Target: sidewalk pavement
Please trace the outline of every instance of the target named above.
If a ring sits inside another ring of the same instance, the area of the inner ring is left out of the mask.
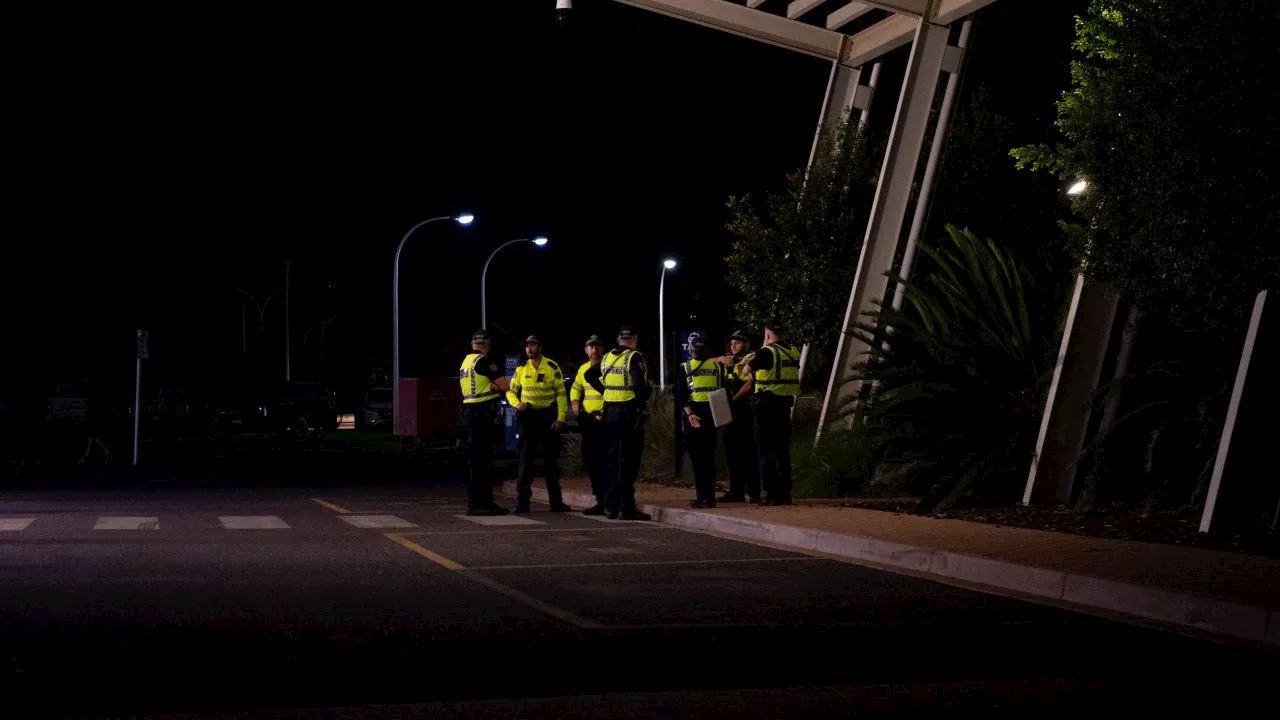
[[[1061,603],[1110,612],[1214,634],[1280,645],[1280,559],[1196,548],[1082,536],[800,501],[794,506],[768,507],[728,503],[711,510],[688,509],[693,490],[641,483],[637,487],[638,505],[660,522],[845,558],[881,567],[1004,590]],[[564,502],[581,509],[594,503],[587,480],[564,480]],[[534,499],[546,500],[545,490],[535,486]],[[504,493],[515,496],[514,483],[506,483]]]

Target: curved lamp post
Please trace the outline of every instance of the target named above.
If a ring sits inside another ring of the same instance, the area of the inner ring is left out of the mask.
[[[663,262],[663,268],[661,274],[659,293],[659,343],[660,365],[660,387],[666,387],[665,321],[665,311],[664,294],[665,278],[668,270],[674,269],[677,265],[677,260],[667,257]]]
[[[460,225],[467,226],[475,220],[474,215],[468,214],[462,214],[455,216],[443,216],[427,219],[413,226],[405,233],[397,247],[394,258],[393,278],[393,365],[391,382],[393,393],[393,434],[398,427],[399,413],[399,385],[400,373],[399,352],[400,348],[399,297],[400,260],[403,247],[411,235],[421,227],[434,222],[449,220],[453,220]]]
[[[531,239],[527,238],[521,238],[509,241],[499,246],[492,251],[485,262],[482,272],[481,285],[481,329],[487,329],[487,307],[486,303],[487,297],[486,287],[487,279],[487,272],[494,257],[501,250],[511,245],[526,242],[532,243],[536,246],[542,247],[548,243],[548,239],[544,236],[539,236]]]

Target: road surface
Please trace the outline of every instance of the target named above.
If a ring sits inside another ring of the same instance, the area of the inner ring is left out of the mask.
[[[1068,716],[1131,704],[1134,709],[1212,707],[1217,713],[1248,702],[1276,678],[1276,653],[1198,639],[820,557],[665,526],[550,513],[540,504],[526,516],[467,518],[459,488],[428,487],[391,489],[191,489],[0,493],[0,702],[18,717],[206,716],[216,712],[266,711],[252,717],[561,717],[573,715],[787,717],[861,712],[916,715],[980,709],[985,717]],[[348,708],[290,715],[297,708]]]

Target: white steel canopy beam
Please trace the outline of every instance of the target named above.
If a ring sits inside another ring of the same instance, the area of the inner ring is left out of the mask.
[[[706,26],[830,60],[838,59],[845,35],[721,0],[616,0],[622,3],[650,10]]]
[[[916,20],[917,28],[893,123],[862,249],[855,272],[835,359],[819,421],[819,432],[843,400],[858,394],[860,388],[847,384],[851,368],[869,348],[852,334],[855,324],[884,297],[895,256],[914,177],[942,67],[949,32],[947,28]]]
[[[933,24],[946,25],[995,1],[992,0],[861,0],[837,11],[827,18],[831,28],[831,17],[843,12],[851,12],[850,21],[858,14],[848,8],[858,5],[888,9],[895,14],[852,36],[722,0],[615,0],[619,2],[829,60],[835,60],[845,67],[858,67],[910,42],[914,35],[919,18],[929,18]]]
[[[875,8],[862,2],[851,2],[841,8],[830,13],[827,17],[825,24],[826,28],[834,30],[869,12]]]
[[[790,19],[796,19],[823,3],[826,0],[794,0],[787,5],[786,16]]]

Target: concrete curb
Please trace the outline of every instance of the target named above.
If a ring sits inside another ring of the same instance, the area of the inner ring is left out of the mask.
[[[878,539],[763,522],[688,509],[648,505],[640,507],[658,522],[848,558],[887,567],[1018,592],[1074,605],[1104,610],[1255,642],[1280,645],[1280,609],[1269,609],[1158,588],[935,549],[906,545]],[[596,501],[590,494],[565,492],[563,501],[576,508],[587,508]],[[534,498],[546,502],[547,496],[543,488],[533,488]],[[503,494],[515,496],[515,483],[504,483]]]

